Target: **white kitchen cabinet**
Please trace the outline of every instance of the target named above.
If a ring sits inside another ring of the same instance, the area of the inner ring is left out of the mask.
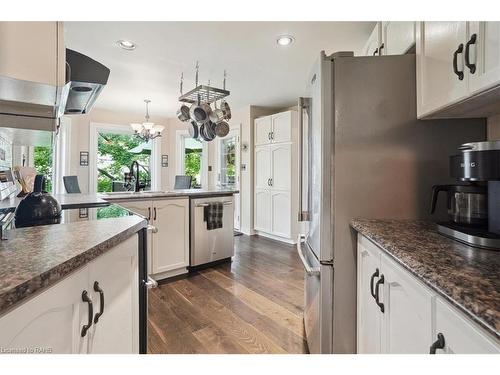
[[[276,239],[295,243],[295,228],[297,227],[295,208],[297,197],[297,192],[293,181],[298,179],[296,169],[297,159],[292,150],[296,144],[294,134],[297,117],[296,111],[287,111],[260,118],[255,120],[255,139],[262,143],[256,144],[254,152],[255,169],[254,178],[254,229],[263,235],[267,235]],[[270,131],[268,138],[258,134],[265,131]]]
[[[428,353],[430,344],[432,340],[432,303],[434,295],[424,287],[413,277],[392,261],[386,255],[382,254],[381,261],[381,271],[384,276],[384,286],[381,300],[384,304],[383,320],[381,338],[382,352],[393,354],[416,353]]]
[[[271,232],[276,235],[282,237],[286,238],[290,238],[291,234],[291,205],[290,192],[278,191],[273,190],[271,193]]]
[[[431,117],[487,117],[500,113],[498,98],[498,93],[500,89],[500,22],[418,22],[416,28],[417,80],[417,114],[418,118]]]
[[[377,22],[362,50],[361,56],[371,56],[380,55],[380,47],[382,46],[383,51],[382,40],[382,27],[381,22]]]
[[[469,60],[469,65],[466,70],[469,76],[469,90],[470,94],[475,94],[500,84],[500,22],[469,22],[469,38],[465,45],[469,44],[470,55]]]
[[[382,24],[382,36],[383,44],[382,55],[399,55],[407,53],[415,44],[415,22],[409,21],[384,21]]]
[[[182,199],[170,199],[153,201],[153,224],[159,231],[153,234],[152,263],[152,273],[156,274],[179,269],[186,269],[189,265],[189,199],[184,198]]]
[[[463,99],[467,96],[467,87],[468,75],[464,73],[464,46],[467,36],[467,22],[463,21],[456,22],[420,22],[417,26],[417,65],[418,115],[421,116]],[[456,64],[454,71],[454,60]]]
[[[42,350],[49,350],[49,353],[74,354],[86,351],[88,336],[81,338],[81,327],[87,323],[88,306],[82,301],[82,293],[85,289],[90,294],[87,268],[73,273],[48,289],[17,307],[0,318],[0,347],[13,350],[34,350],[38,348]]]
[[[265,117],[257,118],[254,123],[255,125],[255,146],[260,145],[267,144],[271,142],[272,122],[270,115]]]
[[[277,145],[272,145],[270,148],[271,171],[271,175],[270,186],[275,190],[280,190],[291,191],[291,144],[279,144]]]
[[[138,296],[139,283],[138,266],[138,238],[134,236],[118,245],[108,252],[89,264],[89,281],[92,288],[92,297],[94,308],[94,323],[90,330],[89,352],[95,354],[134,353],[138,353],[139,336],[138,332],[139,314],[138,309],[139,305]],[[104,304],[101,305],[98,289],[102,290]],[[102,310],[102,313],[96,322],[95,318]]]
[[[380,276],[380,250],[374,246],[364,237],[360,237],[358,241],[358,248],[357,257],[358,261],[357,268],[357,284],[358,288],[357,299],[357,353],[362,354],[379,354],[381,351],[381,322],[379,308],[374,300],[373,289],[376,276]]]
[[[255,189],[269,189],[271,185],[272,168],[271,155],[271,148],[267,145],[264,145],[255,147],[255,169],[257,173],[255,175]]]
[[[133,200],[123,202],[119,202],[120,205],[147,218],[149,222],[154,228],[151,232],[150,240],[148,242],[148,273],[154,278],[158,280],[182,273],[186,273],[189,265],[189,198],[174,199],[170,198],[168,199],[139,201]]]
[[[442,353],[453,354],[473,354],[500,353],[500,346],[496,344],[478,329],[474,325],[468,318],[440,298],[436,300],[435,327],[433,337],[433,341],[437,339],[438,332],[443,335],[445,344],[443,349],[437,349],[436,354]]]
[[[425,354],[429,352],[439,333],[443,335],[445,343],[443,349],[438,349],[435,353],[500,353],[500,343],[484,333],[482,328],[452,306],[395,261],[375,244],[362,235],[358,233],[357,269],[357,353],[388,354],[392,353],[411,354]]]
[[[271,210],[271,194],[270,190],[264,189],[257,189],[255,192],[255,201],[254,216],[255,218],[254,229],[259,231],[270,232],[271,230],[271,221],[272,217]]]
[[[0,67],[0,76],[62,87],[65,83],[65,54],[64,31],[62,22],[0,22]]]
[[[131,354],[139,352],[138,311],[139,304],[138,267],[138,236],[134,235],[80,269],[72,273],[52,286],[17,306],[0,318],[0,347],[15,350],[39,350],[43,352],[47,350],[52,353],[127,353]],[[94,290],[94,281],[98,282],[104,293],[105,309],[96,324],[95,317],[102,307],[99,300],[99,293]],[[85,294],[92,302],[93,308],[92,315],[90,315],[89,303],[82,298]],[[82,329],[89,321],[93,323],[82,337]]]

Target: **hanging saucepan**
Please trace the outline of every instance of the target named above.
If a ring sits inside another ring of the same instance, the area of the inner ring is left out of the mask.
[[[189,115],[190,110],[189,107],[183,104],[177,112],[178,113],[176,113],[179,120],[183,122],[188,121],[190,118],[190,113]]]
[[[218,137],[224,137],[228,135],[230,128],[229,129],[229,125],[226,121],[222,121],[218,123],[217,123],[215,128],[215,132]]]
[[[195,121],[191,121],[188,125],[188,130],[189,134],[192,138],[197,139],[199,138],[199,128]]]
[[[230,107],[228,103],[224,101],[221,105],[221,109],[224,115],[224,119],[226,120],[230,120],[231,118],[231,111]]]
[[[209,142],[213,140],[213,137],[210,136],[207,131],[207,124],[202,124],[200,127],[199,132],[200,130],[200,137],[205,141]]]
[[[216,124],[224,120],[224,113],[222,110],[222,109],[217,108],[216,101],[214,104],[214,109],[210,115],[210,121]]]
[[[209,122],[205,124],[205,132],[208,137],[211,140],[215,139],[216,136],[215,129],[216,124],[212,123],[210,120]]]
[[[211,109],[210,105],[206,103],[201,103],[199,104],[195,102],[191,105],[189,115],[190,113],[190,118],[200,125],[207,123],[209,120],[210,113],[212,112]]]

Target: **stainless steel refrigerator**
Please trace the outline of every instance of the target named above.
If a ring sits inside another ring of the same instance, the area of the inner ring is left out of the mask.
[[[352,53],[338,53],[328,57],[322,52],[307,81],[307,97],[299,99],[300,114],[299,118],[300,220],[304,221],[304,240],[298,243],[298,251],[305,268],[305,300],[304,323],[310,353],[354,353],[356,349],[356,235],[348,224],[355,217],[407,219],[414,218],[429,218],[431,189],[434,184],[453,182],[449,176],[448,157],[455,152],[461,143],[486,139],[486,128],[484,119],[420,121],[416,119],[416,98],[415,55],[363,57],[353,57]]]

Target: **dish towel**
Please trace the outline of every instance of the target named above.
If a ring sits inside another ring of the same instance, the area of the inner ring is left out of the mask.
[[[223,227],[223,203],[219,202],[212,202],[207,204],[209,205],[204,207],[204,220],[207,224],[207,230],[211,230],[218,229]]]

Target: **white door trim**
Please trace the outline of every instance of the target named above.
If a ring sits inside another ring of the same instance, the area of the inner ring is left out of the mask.
[[[183,175],[185,171],[184,170],[184,159],[183,157],[185,150],[183,138],[189,138],[190,136],[188,130],[176,130],[176,151],[175,155],[176,161],[176,175]],[[201,175],[201,189],[208,189],[208,143],[201,141],[202,145]]]
[[[70,174],[71,156],[71,119],[68,117],[62,117],[60,123],[59,132],[55,137],[55,139],[52,156],[52,162],[53,170],[52,174],[53,188],[53,194],[62,194],[66,193],[63,181],[63,177]]]
[[[118,134],[133,134],[133,131],[129,125],[92,122],[90,122],[89,129],[89,193],[97,193],[97,160],[98,132],[106,132]],[[161,154],[161,144],[159,141],[160,137],[153,140],[152,146],[150,163],[151,175],[151,190],[160,190],[161,178],[160,162]]]

